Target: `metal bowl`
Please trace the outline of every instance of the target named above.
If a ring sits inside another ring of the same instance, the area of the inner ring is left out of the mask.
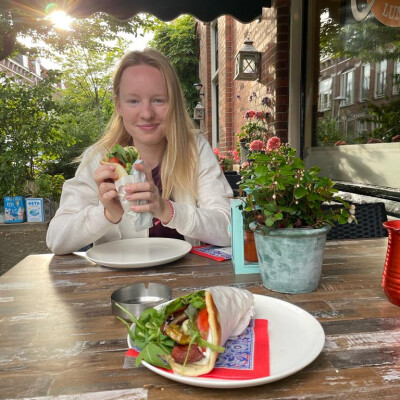
[[[172,289],[166,285],[158,283],[142,282],[120,288],[112,293],[111,298],[112,313],[117,316],[119,316],[126,320],[131,320],[128,314],[120,309],[115,303],[118,303],[131,313],[138,318],[143,311],[150,308],[167,301],[171,299],[172,293]]]

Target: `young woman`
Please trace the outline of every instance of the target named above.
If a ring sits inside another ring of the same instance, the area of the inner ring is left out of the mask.
[[[116,72],[113,86],[115,110],[104,135],[84,153],[75,177],[65,182],[59,208],[47,231],[47,246],[56,254],[66,254],[80,249],[92,243],[97,244],[127,238],[158,236],[184,239],[195,245],[201,242],[224,246],[230,245],[230,235],[228,229],[230,221],[230,198],[233,194],[209,144],[201,134],[196,134],[191,120],[186,111],[182,91],[176,73],[166,58],[160,52],[149,50],[131,52],[123,58]],[[136,169],[145,173],[148,182],[126,185],[128,200],[146,200],[146,204],[132,207],[135,212],[151,212],[154,218],[153,228],[139,230],[129,221],[120,204],[114,181],[116,174],[114,165],[100,165],[101,159],[114,144],[136,146],[144,165],[135,165]]]

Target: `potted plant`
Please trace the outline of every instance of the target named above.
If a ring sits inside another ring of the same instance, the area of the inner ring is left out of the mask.
[[[254,231],[259,264],[264,286],[272,290],[288,293],[303,293],[317,289],[321,273],[323,253],[327,234],[331,226],[337,222],[341,224],[354,221],[355,206],[349,204],[339,197],[332,181],[328,178],[319,176],[320,168],[316,167],[305,169],[303,161],[296,156],[296,151],[287,144],[282,145],[278,137],[269,139],[265,148],[251,154],[247,167],[242,169],[242,178],[239,189],[246,193],[243,209],[245,213],[253,212],[253,220],[249,225]],[[336,208],[322,207],[323,203],[338,202],[343,206]]]
[[[235,150],[229,151],[227,156],[223,155],[218,148],[213,148],[213,151],[221,167],[228,182],[233,190],[235,196],[239,195],[238,194],[238,184],[241,178],[241,177],[238,171],[234,169],[235,165],[238,167],[238,164],[240,160],[239,153]]]

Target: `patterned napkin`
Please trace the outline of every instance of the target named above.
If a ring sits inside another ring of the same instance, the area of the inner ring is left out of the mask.
[[[211,245],[202,245],[200,246],[193,246],[190,252],[204,257],[210,258],[217,261],[222,261],[229,260],[231,259],[232,251],[231,247],[222,247]]]
[[[202,378],[237,380],[245,380],[266,377],[270,375],[269,341],[268,330],[268,321],[264,319],[256,319],[251,321],[249,325],[241,335],[234,339],[229,339],[225,344],[226,351],[219,355],[214,369],[208,374],[201,375]],[[132,357],[137,357],[138,353],[137,349],[130,349],[125,353],[125,358]],[[124,365],[133,365],[129,361],[125,361]],[[171,369],[166,371],[174,373]]]

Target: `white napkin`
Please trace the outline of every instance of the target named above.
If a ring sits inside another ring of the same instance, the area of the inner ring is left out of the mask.
[[[132,211],[130,207],[133,205],[140,205],[147,204],[146,200],[132,201],[126,200],[126,196],[125,185],[132,183],[137,183],[146,182],[146,177],[144,173],[140,171],[138,171],[132,166],[129,176],[125,176],[115,182],[115,184],[118,194],[120,202],[130,222],[139,230],[147,229],[153,226],[153,216],[151,212],[142,212],[140,213]],[[137,159],[134,164],[141,163],[139,164],[144,164],[144,161]]]
[[[217,286],[204,289],[211,293],[214,302],[219,313],[221,328],[221,342],[220,344],[222,347],[229,338],[239,336],[245,329],[248,325],[251,319],[255,315],[254,306],[254,297],[252,293],[246,290],[223,286]]]

